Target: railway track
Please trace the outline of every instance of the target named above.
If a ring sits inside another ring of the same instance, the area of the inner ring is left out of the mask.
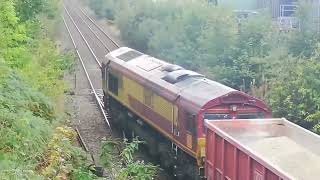
[[[109,52],[116,49],[120,47],[119,43],[118,43],[111,38],[92,18],[81,9],[76,6],[78,5],[72,2],[74,1],[68,1],[68,5],[67,3],[66,6],[72,7],[72,10],[70,11],[75,21],[79,23],[79,26],[86,34],[88,36],[93,40],[97,40],[99,43],[95,42],[92,44],[99,44],[100,47],[103,46],[105,50]]]
[[[101,68],[101,62],[106,54],[107,53],[120,47],[120,45],[116,42],[98,25],[80,8],[76,8],[73,10],[68,9],[68,5],[64,3],[64,9],[77,31],[86,45],[98,66]],[[92,82],[89,74],[80,54],[69,27],[63,16],[63,20],[68,32],[73,44],[74,48],[76,49],[76,53],[80,61],[85,72],[92,91],[97,101],[101,111],[102,112],[106,122],[110,128],[110,125],[108,119],[108,115],[103,111],[104,105],[102,101],[102,93],[100,88],[100,93],[98,93],[95,87]],[[73,7],[77,7],[69,0],[69,5]],[[76,20],[78,20],[78,24],[77,25]]]
[[[81,12],[85,17],[85,18],[89,20],[88,26],[91,27],[92,30],[96,29],[96,32],[100,38],[105,38],[103,37],[107,38],[103,40],[109,41],[112,46],[111,49],[112,50],[116,49],[120,47],[120,45],[109,36],[105,31],[90,18],[83,10],[79,9]],[[89,25],[90,23],[92,26]],[[109,48],[110,50],[110,47]]]
[[[69,26],[66,21],[64,17],[63,16],[63,20],[68,32],[71,39],[74,47],[76,51],[77,56],[79,59],[86,76],[91,89],[93,93],[99,107],[99,108],[103,115],[104,119],[110,128],[111,128],[108,117],[108,115],[104,110],[103,103],[101,99],[96,90],[96,88],[94,85],[88,72],[88,69],[84,62],[82,57],[79,51],[78,47],[70,30]],[[99,68],[101,68],[101,64],[99,59],[97,57],[92,48],[85,37],[84,36],[82,32],[77,25],[74,20],[70,13],[64,5],[64,8],[70,19],[79,33],[81,37],[85,43],[90,52],[93,57]]]
[[[65,13],[63,19],[65,25],[79,61],[93,95],[95,101],[98,106],[100,114],[102,114],[101,120],[102,120],[109,126],[103,129],[107,131],[111,128],[109,122],[109,116],[104,110],[104,104],[102,100],[102,96],[101,77],[100,73],[101,63],[107,53],[120,47],[120,45],[116,42],[97,24],[81,9],[71,1],[69,1],[64,3],[64,11]],[[103,132],[97,133],[95,129],[100,127],[94,127],[88,130],[86,126],[91,126],[90,122],[84,125],[82,123],[78,123],[76,130],[79,136],[78,138],[80,143],[84,149],[92,154],[91,146],[100,146],[102,144],[94,145],[94,140],[90,141],[90,139],[95,139],[98,137],[106,137]],[[95,159],[93,154],[93,160],[98,167],[100,165],[98,158],[99,153],[96,153]],[[161,172],[157,178],[162,180],[167,179],[167,175]],[[139,153],[139,158],[149,161],[151,160],[143,154]],[[121,132],[114,132],[116,137],[121,137]],[[97,149],[92,151],[98,151]]]
[[[77,114],[78,112],[77,122],[73,123],[78,134],[78,139],[82,147],[87,151],[91,153],[93,160],[98,167],[102,164],[96,159],[99,159],[101,143],[108,137],[110,137],[111,131],[111,127],[109,121],[110,118],[108,114],[104,109],[104,104],[102,98],[103,91],[102,90],[100,70],[102,60],[107,53],[119,47],[119,45],[113,40],[83,11],[70,4],[71,2],[69,1],[64,3],[64,14],[62,17],[66,30],[74,48],[81,69],[79,69],[79,76],[76,72],[76,77],[77,77],[75,90],[78,91],[76,94],[79,100]]]

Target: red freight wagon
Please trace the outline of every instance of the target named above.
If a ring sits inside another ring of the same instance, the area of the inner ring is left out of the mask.
[[[206,121],[207,132],[206,139],[206,176],[208,180],[301,180],[320,180],[320,136],[319,136],[296,125],[284,119],[267,119],[259,120],[230,120]]]

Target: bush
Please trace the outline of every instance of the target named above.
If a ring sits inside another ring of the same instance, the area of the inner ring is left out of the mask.
[[[72,67],[72,59],[70,55],[65,55],[58,51],[55,44],[48,36],[49,32],[54,30],[47,29],[49,25],[56,24],[57,0],[42,1],[36,0],[0,0],[0,42],[0,153],[0,175],[1,179],[38,179],[58,177],[64,179],[75,174],[74,172],[90,172],[86,167],[87,160],[84,157],[83,152],[76,146],[74,132],[69,128],[65,127],[57,120],[65,117],[57,113],[58,105],[56,102],[58,98],[62,96],[66,87],[62,79],[64,72]],[[43,14],[39,12],[45,12],[49,14]],[[88,173],[88,176],[95,177]],[[63,127],[57,128],[58,125]]]
[[[285,74],[283,73],[277,77],[276,81],[273,81],[272,85],[272,89],[268,93],[268,98],[270,104],[274,111],[274,115],[278,117],[286,117],[296,123],[306,128],[314,130],[318,132],[317,128],[319,125],[320,119],[318,115],[320,111],[320,94],[319,90],[320,86],[320,81],[318,77],[320,77],[320,68],[319,59],[317,60],[314,59],[310,60],[298,59],[294,63],[285,65],[282,70],[286,72]]]
[[[229,7],[207,5],[207,1],[160,1],[140,0],[136,1],[122,0],[113,2],[108,8],[117,9],[115,16],[115,21],[121,33],[122,39],[131,47],[171,62],[207,75],[208,77],[232,87],[260,97],[269,102],[276,117],[285,117],[305,127],[319,132],[318,99],[319,90],[318,85],[318,76],[312,76],[308,71],[318,74],[320,36],[313,27],[309,4],[301,3],[296,14],[301,23],[301,28],[287,33],[281,32],[275,27],[271,17],[264,12],[242,20],[240,25]],[[106,1],[110,4],[111,0]]]
[[[143,143],[143,141],[139,141],[137,137],[132,140],[132,142],[128,142],[126,138],[121,144],[118,140],[114,141],[108,141],[104,143],[102,148],[101,159],[104,166],[110,170],[113,177],[118,180],[125,180],[129,179],[138,180],[151,180],[157,175],[158,167],[153,165],[149,163],[144,163],[143,161],[135,160],[134,157],[135,152],[138,150],[139,144]]]

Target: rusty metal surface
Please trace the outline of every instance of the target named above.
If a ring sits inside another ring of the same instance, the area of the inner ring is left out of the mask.
[[[256,120],[236,120],[210,121],[212,122],[207,121],[207,126],[225,138],[233,143],[239,148],[243,148],[247,153],[261,159],[260,163],[266,167],[270,166],[282,172],[295,179],[311,180],[318,176],[320,168],[320,136],[314,134],[284,119],[258,119]]]

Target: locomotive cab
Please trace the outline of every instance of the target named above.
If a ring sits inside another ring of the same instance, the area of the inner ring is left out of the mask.
[[[203,109],[204,109],[201,114],[202,118],[201,122],[203,123],[204,120],[212,121],[216,120],[231,119],[256,119],[267,118],[271,116],[270,109],[260,100],[251,96],[246,94],[239,91],[234,91],[223,96],[218,98],[218,100],[211,101],[206,104]]]
[[[199,166],[203,165],[205,154],[205,128],[204,121],[214,121],[228,119],[260,119],[267,118],[271,117],[271,112],[264,102],[260,100],[242,92],[238,91],[233,91],[216,99],[210,101],[204,105],[198,116],[198,154],[197,152],[198,158],[198,162]]]

